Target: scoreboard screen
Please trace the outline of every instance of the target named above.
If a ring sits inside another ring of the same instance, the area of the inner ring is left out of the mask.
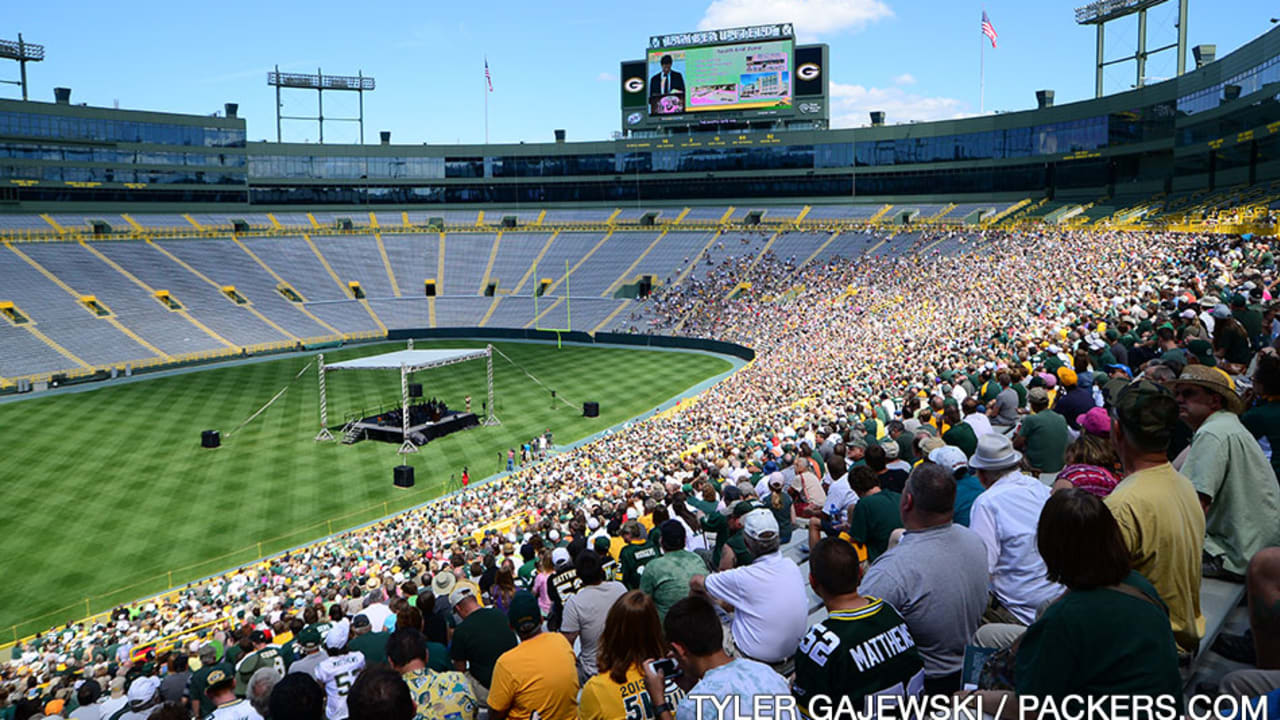
[[[793,78],[794,44],[789,25],[739,29],[735,31],[714,31],[652,38],[646,56],[647,76],[645,85],[650,116],[668,116],[711,111],[759,109],[791,110],[793,102]]]

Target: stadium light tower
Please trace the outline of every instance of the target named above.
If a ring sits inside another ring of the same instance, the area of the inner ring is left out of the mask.
[[[28,94],[26,70],[26,62],[41,62],[45,56],[45,49],[43,45],[24,42],[21,32],[17,41],[0,40],[0,58],[15,60],[20,64],[20,80],[16,81],[10,80],[0,80],[6,84],[20,85],[22,90],[22,97],[24,101],[28,100]]]
[[[1076,22],[1081,25],[1096,25],[1095,97],[1103,97],[1103,70],[1105,66],[1123,62],[1136,61],[1136,87],[1143,87],[1148,77],[1146,73],[1146,61],[1149,55],[1176,48],[1177,54],[1177,76],[1184,74],[1186,66],[1188,0],[1178,0],[1177,43],[1149,50],[1147,46],[1147,10],[1170,0],[1097,0],[1085,6],[1076,8],[1075,13]],[[1106,23],[1136,13],[1138,17],[1137,47],[1134,54],[1109,61],[1104,60],[1104,28]]]
[[[277,142],[281,142],[281,120],[302,120],[318,122],[319,132],[319,141],[322,145],[324,140],[323,130],[325,121],[359,122],[360,144],[364,144],[364,128],[363,95],[364,91],[373,91],[376,86],[374,78],[363,76],[362,71],[355,76],[324,75],[319,68],[316,74],[281,73],[277,65],[273,71],[268,72],[268,85],[276,88]],[[281,114],[281,88],[316,90],[318,99],[318,116],[285,116]],[[325,118],[323,114],[323,94],[324,90],[355,91],[359,97],[359,114],[357,118]]]

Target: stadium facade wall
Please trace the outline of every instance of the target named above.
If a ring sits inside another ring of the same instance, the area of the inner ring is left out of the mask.
[[[1280,102],[1280,28],[1274,28],[1222,59],[1174,79],[1106,97],[1047,108],[936,122],[853,129],[744,133],[730,137],[695,135],[627,138],[596,142],[475,145],[326,145],[248,142],[244,120],[105,109],[41,102],[0,101],[0,212],[82,209],[259,211],[277,209],[366,211],[380,207],[431,208],[495,205],[542,208],[645,203],[655,207],[691,202],[743,202],[957,201],[980,199],[1138,197],[1280,179]]]

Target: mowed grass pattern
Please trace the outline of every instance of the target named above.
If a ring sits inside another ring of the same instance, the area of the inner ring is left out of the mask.
[[[436,440],[402,461],[394,444],[366,441],[350,446],[312,441],[318,429],[318,397],[315,368],[293,379],[315,356],[299,356],[154,379],[97,390],[0,405],[0,463],[2,553],[0,560],[0,643],[114,606],[219,571],[425,501],[443,493],[466,465],[475,481],[504,468],[506,450],[551,427],[557,445],[580,439],[645,411],[732,365],[719,357],[689,353],[514,343],[495,345],[574,406],[552,401],[549,391],[494,353],[495,388],[500,426],[475,428]],[[340,426],[349,412],[399,402],[398,371],[329,372],[330,426]],[[468,393],[478,416],[485,396],[485,362],[478,360],[419,373],[426,393],[460,410]],[[326,362],[400,349],[402,344],[381,344],[326,353]],[[391,486],[392,468],[402,462],[415,466],[417,486],[408,492]],[[228,433],[290,382],[290,390],[251,423],[228,437]],[[223,448],[208,451],[199,447],[199,431],[211,428],[224,433]],[[582,418],[581,403],[592,399],[601,403],[600,418]],[[482,342],[417,343],[418,348],[478,347]]]

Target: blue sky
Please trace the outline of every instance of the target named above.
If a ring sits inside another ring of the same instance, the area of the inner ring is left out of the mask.
[[[999,48],[986,50],[985,110],[1016,110],[1034,106],[1034,90],[1052,87],[1060,104],[1093,96],[1094,31],[1073,23],[1075,2],[986,0],[986,5],[945,0],[689,0],[661,3],[528,1],[358,3],[220,0],[214,3],[143,1],[114,3],[49,0],[6,6],[0,38],[44,43],[48,59],[28,67],[32,99],[51,100],[53,86],[73,87],[73,101],[100,106],[207,114],[238,101],[252,140],[275,139],[272,89],[265,85],[266,71],[278,63],[282,71],[355,74],[358,69],[377,78],[378,89],[366,95],[366,142],[377,142],[377,130],[391,129],[395,143],[483,142],[484,134],[483,60],[487,54],[495,88],[489,99],[489,135],[491,142],[549,142],[554,128],[566,128],[570,141],[606,139],[619,125],[618,61],[642,57],[648,35],[779,21],[793,22],[803,41],[823,41],[831,46],[832,124],[837,127],[865,126],[867,110],[886,110],[890,123],[971,115],[979,111],[979,19],[984,6],[999,34]],[[1216,43],[1220,57],[1266,31],[1280,8],[1259,0],[1190,0],[1189,44]],[[1149,12],[1149,46],[1156,47],[1175,41],[1175,0]],[[1108,58],[1131,52],[1136,38],[1136,17],[1108,25]],[[324,109],[329,116],[355,116],[355,94],[327,93]],[[314,115],[316,94],[297,91],[285,95],[285,114]],[[1129,89],[1136,73],[1131,63],[1107,69],[1107,93]],[[285,122],[285,141],[316,142],[315,123]],[[1170,77],[1175,72],[1173,51],[1149,59],[1147,77]],[[327,142],[356,142],[355,123],[327,124]],[[17,78],[17,65],[4,63],[0,78]],[[18,88],[0,84],[0,97],[17,98]]]

